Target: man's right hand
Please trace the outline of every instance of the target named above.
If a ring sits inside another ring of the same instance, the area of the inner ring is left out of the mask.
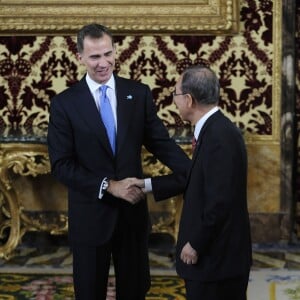
[[[132,204],[135,204],[144,199],[145,199],[145,195],[141,188],[142,187],[137,186],[136,183],[136,178],[128,178],[118,181],[113,180],[109,180],[109,185],[107,191],[108,192],[114,196],[125,200]]]

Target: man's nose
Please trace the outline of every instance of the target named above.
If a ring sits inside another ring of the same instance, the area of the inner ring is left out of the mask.
[[[103,56],[104,57],[99,57],[97,61],[97,64],[100,66],[107,66],[108,64],[108,59],[107,58]]]

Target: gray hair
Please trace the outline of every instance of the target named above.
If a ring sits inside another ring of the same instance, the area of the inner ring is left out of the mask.
[[[182,77],[182,85],[181,87],[182,93],[190,94],[197,103],[207,105],[218,104],[219,100],[220,87],[218,78],[214,72],[209,68],[203,65],[194,65],[189,67],[183,72]]]

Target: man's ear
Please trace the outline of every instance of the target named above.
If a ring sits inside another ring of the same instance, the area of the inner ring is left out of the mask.
[[[78,51],[76,54],[77,59],[81,64],[82,62],[82,57],[80,53]]]
[[[187,106],[188,108],[192,108],[193,106],[194,101],[191,94],[186,94],[187,100]]]

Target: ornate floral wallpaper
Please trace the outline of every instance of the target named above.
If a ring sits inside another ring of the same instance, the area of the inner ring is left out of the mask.
[[[233,36],[116,36],[118,61],[116,70],[120,75],[142,81],[150,85],[160,116],[167,125],[184,126],[172,101],[171,92],[178,76],[187,65],[199,63],[208,65],[217,72],[221,83],[221,107],[236,124],[245,132],[264,136],[272,135],[274,119],[274,101],[272,97],[273,55],[273,35],[272,16],[273,2],[269,0],[260,1],[256,0],[244,0],[240,10],[241,29],[240,34]],[[49,105],[52,97],[57,93],[76,82],[83,74],[75,58],[76,48],[74,36],[2,36],[0,40],[0,126],[8,126],[29,128],[33,126],[47,127]]]

